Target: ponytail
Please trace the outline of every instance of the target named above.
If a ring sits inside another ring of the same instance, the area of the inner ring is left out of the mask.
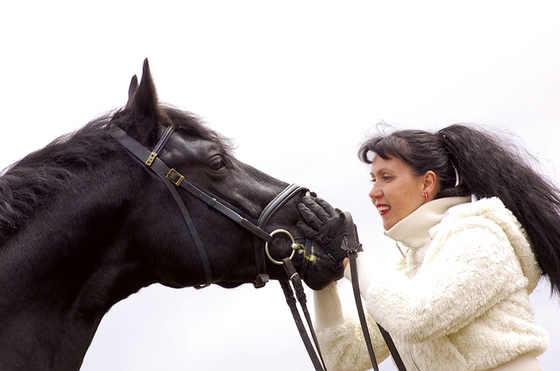
[[[457,123],[443,129],[437,133],[450,159],[451,164],[456,168],[459,178],[458,188],[462,189],[478,198],[498,197],[516,217],[524,228],[530,240],[540,268],[550,281],[552,293],[560,293],[560,191],[531,168],[524,158],[511,146],[487,133]]]

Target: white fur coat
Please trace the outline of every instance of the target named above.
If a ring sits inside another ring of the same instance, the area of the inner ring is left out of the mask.
[[[529,302],[529,295],[538,283],[540,271],[526,236],[513,214],[497,198],[485,199],[470,203],[466,198],[446,198],[428,202],[385,233],[400,243],[404,256],[394,270],[383,272],[368,260],[366,253],[359,253],[358,266],[361,293],[365,299],[367,312],[391,334],[409,371],[487,371],[524,354],[540,355],[548,346],[548,335],[535,323],[533,310]],[[315,294],[316,327],[328,370],[365,370],[371,367],[357,319],[344,317],[335,284]],[[370,326],[378,362],[388,357],[388,350],[375,326]]]

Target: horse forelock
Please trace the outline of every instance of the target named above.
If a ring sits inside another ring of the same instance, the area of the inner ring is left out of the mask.
[[[170,106],[162,105],[164,106],[160,106],[165,113],[167,117],[171,120],[171,124],[184,131],[201,139],[209,140],[219,145],[219,146],[225,154],[231,155],[235,147],[232,140],[213,130],[199,117],[192,113]]]

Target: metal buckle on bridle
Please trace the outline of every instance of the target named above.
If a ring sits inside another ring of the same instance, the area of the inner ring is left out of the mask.
[[[184,176],[174,169],[172,167],[167,173],[165,177],[170,181],[176,186],[179,187],[185,178]]]

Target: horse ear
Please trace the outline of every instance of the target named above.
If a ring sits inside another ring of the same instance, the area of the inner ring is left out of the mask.
[[[134,89],[133,88],[134,84],[134,77],[129,88],[129,96],[132,89],[135,91],[131,99],[129,98],[129,107],[135,114],[156,119],[158,118],[158,100],[155,85],[152,78],[149,66],[148,59],[144,59],[142,77],[139,85]]]
[[[129,87],[128,94],[128,101],[126,107],[129,107],[132,101],[132,99],[138,87],[138,79],[136,75],[134,75],[131,80]]]
[[[149,146],[154,143],[150,143],[157,138],[157,134],[160,122],[165,120],[165,115],[159,106],[156,89],[150,71],[147,57],[144,61],[141,82],[138,85],[138,79],[136,75],[132,77],[128,92],[128,101],[124,109],[125,115],[129,117],[130,124],[125,129],[129,134],[142,144]]]

